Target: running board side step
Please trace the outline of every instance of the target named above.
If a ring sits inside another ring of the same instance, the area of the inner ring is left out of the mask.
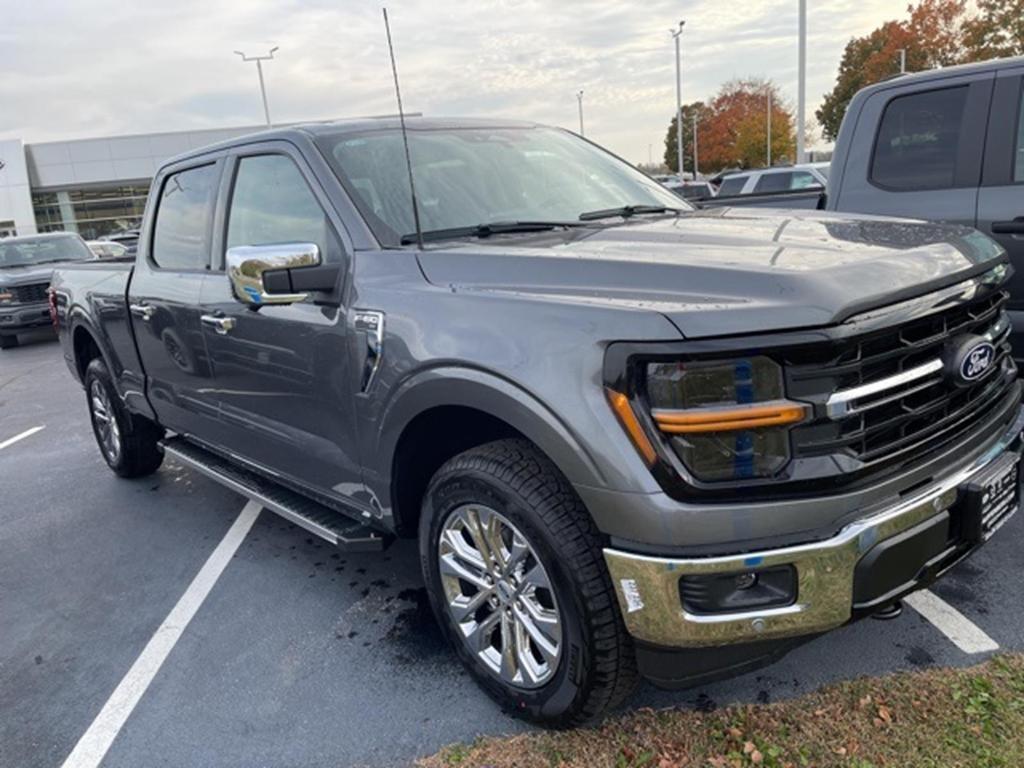
[[[178,461],[223,485],[239,493],[265,508],[344,550],[354,552],[381,552],[390,542],[391,538],[363,523],[352,519],[344,514],[295,492],[223,458],[181,437],[172,437],[162,441],[163,450]]]

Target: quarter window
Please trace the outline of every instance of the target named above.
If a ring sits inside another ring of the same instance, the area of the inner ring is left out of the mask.
[[[211,164],[178,172],[170,175],[164,180],[157,211],[153,238],[152,259],[158,267],[173,270],[198,270],[207,268],[209,264],[209,230],[210,216],[216,195],[217,177],[216,166]]]
[[[963,86],[913,94],[893,99],[886,107],[875,146],[870,179],[880,186],[899,191],[907,191],[951,188],[955,185],[956,163],[960,145],[968,90],[967,86]]]
[[[261,155],[242,158],[239,162],[228,222],[227,247],[309,242],[317,244],[323,257],[326,261],[330,252],[327,247],[329,226],[326,216],[295,163],[289,157],[282,155]]]
[[[735,177],[728,177],[723,180],[719,189],[719,196],[728,196],[741,194],[744,187],[749,177],[747,176],[739,176]]]

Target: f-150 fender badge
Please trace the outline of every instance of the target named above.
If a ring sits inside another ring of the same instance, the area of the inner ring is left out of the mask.
[[[364,345],[361,351],[363,355],[363,364],[360,385],[360,392],[367,393],[379,369],[383,354],[385,314],[378,311],[356,309],[353,313],[353,324],[360,343]]]
[[[644,605],[639,590],[636,580],[632,579],[621,579],[620,582],[622,593],[626,603],[627,613],[632,613],[643,609]]]

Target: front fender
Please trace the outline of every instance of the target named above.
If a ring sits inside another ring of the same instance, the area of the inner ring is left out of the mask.
[[[600,486],[605,485],[605,479],[595,460],[570,427],[536,396],[519,386],[491,372],[466,367],[442,366],[419,372],[403,382],[390,398],[370,434],[366,453],[367,483],[385,508],[390,507],[390,474],[395,451],[404,429],[418,416],[433,408],[444,406],[458,406],[476,409],[506,423],[540,448],[572,483]]]

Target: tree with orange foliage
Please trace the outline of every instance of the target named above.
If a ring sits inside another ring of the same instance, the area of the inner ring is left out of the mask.
[[[731,167],[764,167],[767,157],[768,92],[772,93],[772,159],[774,163],[792,161],[795,153],[794,118],[791,110],[782,98],[774,82],[753,78],[726,82],[709,105],[699,104],[698,119],[698,142],[700,169],[705,172]],[[675,121],[672,120],[666,139],[665,161],[669,168],[675,168]],[[688,119],[684,117],[684,162],[692,168],[692,129],[685,126]],[[688,151],[691,156],[688,161],[685,155]],[[698,105],[690,105],[691,110]]]
[[[1024,55],[1024,0],[977,0],[979,14],[965,24],[965,43],[967,47],[967,59],[975,61]]]

